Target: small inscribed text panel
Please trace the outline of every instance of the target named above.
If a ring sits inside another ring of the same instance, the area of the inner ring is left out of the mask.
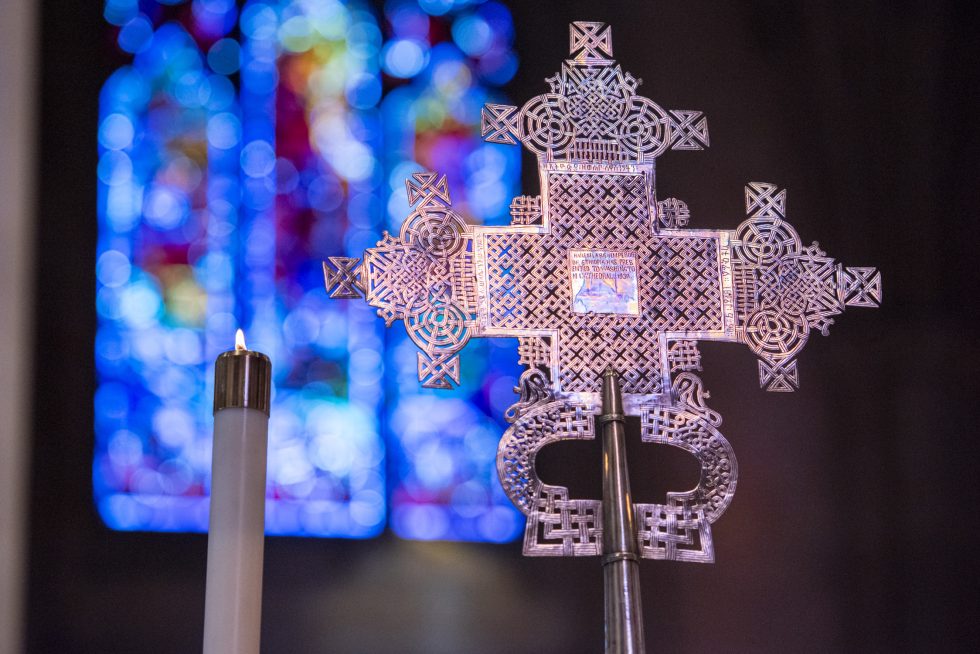
[[[571,286],[572,310],[577,313],[607,313],[640,315],[637,276],[637,254],[631,251],[587,250],[571,249],[569,253],[569,274]]]

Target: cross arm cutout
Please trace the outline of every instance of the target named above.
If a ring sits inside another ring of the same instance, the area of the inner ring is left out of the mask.
[[[428,172],[417,172],[406,180],[407,198],[413,210],[403,225],[397,238],[386,232],[376,246],[367,250],[363,259],[331,256],[324,264],[325,284],[332,298],[357,298],[363,295],[389,326],[396,320],[403,321],[408,337],[420,348],[417,355],[418,377],[423,386],[429,388],[450,388],[460,380],[459,352],[469,340],[475,318],[472,296],[472,266],[470,249],[471,229],[453,209],[446,176]]]
[[[571,23],[569,27],[569,53],[574,63],[582,65],[608,65],[614,63],[612,57],[613,53],[611,27],[604,23],[598,22],[577,21]]]
[[[745,187],[745,202],[748,218],[737,228],[732,241],[732,261],[739,318],[738,336],[758,357],[760,385],[768,391],[789,392],[799,387],[800,381],[796,357],[806,344],[812,329],[827,335],[834,316],[843,312],[846,306],[877,307],[881,300],[881,277],[877,269],[866,267],[844,267],[820,249],[818,242],[804,247],[795,229],[785,220],[787,192],[774,184],[753,182]]]
[[[323,268],[325,285],[332,299],[354,299],[363,297],[363,288],[361,278],[360,258],[342,257],[328,257],[327,261],[323,261]]]
[[[670,136],[671,150],[689,150],[693,151],[702,150],[710,145],[707,120],[702,111],[684,110],[671,110],[669,114],[671,119],[670,126]]]
[[[509,145],[515,145],[519,143],[519,130],[517,122],[518,116],[518,107],[509,105],[487,103],[484,107],[481,114],[481,135],[484,140],[490,143]]]

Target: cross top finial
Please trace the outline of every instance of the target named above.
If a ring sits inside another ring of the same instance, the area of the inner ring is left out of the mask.
[[[614,63],[612,46],[611,27],[601,22],[576,21],[570,24],[570,39],[569,54],[575,64],[598,65],[605,65]]]
[[[569,41],[570,58],[564,61],[556,74],[546,80],[551,92],[533,97],[522,107],[488,103],[483,110],[481,134],[487,142],[514,145],[520,143],[536,155],[541,162],[625,163],[650,164],[667,150],[701,150],[709,146],[707,119],[700,111],[665,109],[650,99],[636,93],[640,80],[625,72],[613,57],[611,27],[601,22],[576,21],[570,24]]]

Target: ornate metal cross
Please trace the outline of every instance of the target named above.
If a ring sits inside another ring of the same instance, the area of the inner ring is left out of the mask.
[[[647,558],[711,563],[714,555],[710,526],[730,504],[737,481],[737,464],[731,446],[718,430],[722,418],[705,405],[697,340],[746,343],[758,357],[760,384],[769,391],[792,391],[799,383],[796,359],[813,329],[826,335],[833,318],[848,306],[877,307],[882,292],[876,269],[843,267],[813,244],[806,247],[786,220],[786,192],[769,183],[749,183],[745,190],[747,218],[734,230],[689,229],[687,205],[675,198],[656,199],[655,160],[667,150],[700,150],[709,145],[707,119],[698,111],[668,110],[635,92],[640,82],[612,60],[611,28],[601,23],[578,22],[571,24],[570,57],[548,81],[551,90],[519,107],[489,104],[484,108],[482,134],[489,143],[522,144],[538,156],[541,196],[518,196],[511,205],[512,225],[504,227],[470,226],[453,209],[445,176],[417,172],[406,182],[411,211],[397,238],[388,234],[361,259],[333,257],[323,264],[327,289],[337,298],[365,297],[389,325],[401,319],[418,351],[418,377],[425,387],[447,388],[459,380],[459,353],[471,337],[518,336],[520,363],[527,367],[518,384],[519,400],[506,413],[510,424],[498,448],[497,468],[505,492],[528,517],[523,551],[529,555],[601,555],[601,500],[569,498],[567,488],[542,484],[535,471],[535,456],[542,447],[559,440],[595,438],[602,372],[611,365],[621,372],[624,413],[640,417],[643,441],[680,447],[699,459],[701,479],[693,490],[668,493],[665,504],[636,504],[638,549]]]

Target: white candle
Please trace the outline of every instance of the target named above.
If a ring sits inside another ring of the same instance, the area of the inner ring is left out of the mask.
[[[242,330],[237,330],[235,350],[223,353],[217,359],[215,368],[214,429],[205,608],[204,654],[259,654],[264,536],[264,515],[268,425],[271,384],[271,363],[266,355],[246,349]]]

